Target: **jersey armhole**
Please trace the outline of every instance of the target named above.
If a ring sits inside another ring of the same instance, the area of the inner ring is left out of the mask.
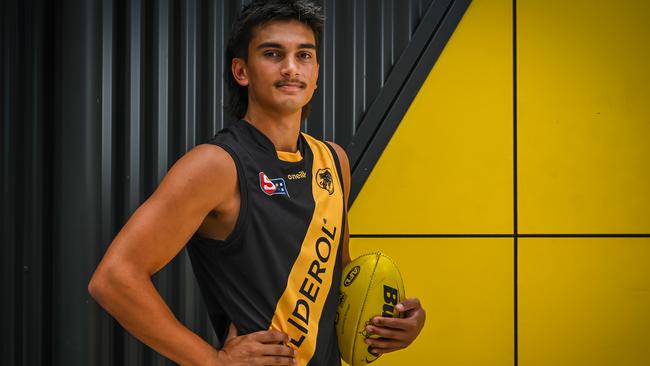
[[[345,197],[345,184],[343,179],[343,175],[338,155],[336,151],[332,145],[326,141],[322,141],[327,147],[331,153],[332,157],[333,157],[338,176],[342,191],[344,199],[345,200],[347,200],[347,197]]]
[[[342,191],[343,203],[342,226],[345,227],[347,218],[346,211],[347,207],[349,210],[348,203],[348,198],[345,194],[345,184],[343,178],[342,171],[338,155],[336,151],[333,146],[326,141],[322,142],[327,146],[331,153],[337,170]],[[338,250],[337,260],[341,262],[342,254],[342,250]],[[342,248],[344,241],[344,235],[341,235],[339,244]]]

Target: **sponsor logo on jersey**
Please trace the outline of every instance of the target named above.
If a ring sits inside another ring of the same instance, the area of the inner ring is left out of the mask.
[[[297,301],[295,303],[293,311],[287,321],[301,333],[299,337],[290,336],[290,343],[299,349],[309,333],[310,308],[315,305],[318,306],[323,306],[323,301],[317,302],[319,298],[320,289],[329,275],[327,271],[333,265],[329,262],[332,252],[332,243],[336,237],[337,227],[335,226],[331,232],[324,224],[320,229],[323,234],[316,239],[313,252],[315,256],[310,265],[300,287]],[[321,298],[328,295],[326,294],[321,294]]]
[[[260,186],[263,192],[269,196],[274,195],[289,195],[286,186],[285,182],[283,178],[270,178],[263,172],[259,173]]]
[[[334,187],[332,174],[329,168],[318,169],[316,176],[317,182],[319,187],[329,192],[331,196],[334,192]]]
[[[288,174],[287,176],[289,180],[293,180],[304,179],[308,176],[304,170],[300,170],[300,171],[294,174]]]

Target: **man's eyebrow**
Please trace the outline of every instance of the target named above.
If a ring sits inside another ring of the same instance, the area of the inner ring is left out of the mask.
[[[257,46],[257,49],[269,48],[273,48],[282,49],[284,48],[281,44],[273,42],[263,42]],[[311,43],[305,43],[303,44],[299,44],[298,48],[301,49],[316,49],[315,45]]]
[[[257,49],[268,48],[277,48],[281,49],[283,48],[281,44],[272,42],[266,42],[259,44],[257,47]]]

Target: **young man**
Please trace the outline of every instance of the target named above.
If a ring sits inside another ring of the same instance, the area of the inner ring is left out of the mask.
[[[91,295],[132,334],[165,356],[182,365],[341,365],[334,323],[342,267],[348,262],[347,198],[350,184],[349,164],[345,152],[336,144],[322,142],[300,132],[300,124],[308,112],[308,104],[316,88],[319,65],[317,55],[322,27],[320,9],[309,1],[272,0],[253,2],[242,10],[228,45],[228,58],[232,65],[226,76],[232,95],[230,110],[241,120],[221,131],[206,144],[198,145],[176,162],[151,197],[138,208],[111,244],[89,284]],[[212,323],[224,346],[218,351],[180,323],[170,311],[151,282],[151,276],[168,263],[186,244]],[[367,330],[384,338],[367,342],[377,354],[405,348],[417,337],[424,323],[424,311],[416,299],[410,299],[397,306],[406,315],[403,319],[375,318]]]

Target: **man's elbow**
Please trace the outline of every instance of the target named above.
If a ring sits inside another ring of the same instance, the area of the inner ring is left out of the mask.
[[[109,276],[105,272],[98,269],[93,275],[91,279],[88,284],[87,289],[92,298],[101,304],[106,297],[110,296],[110,281],[106,278]]]
[[[102,306],[128,294],[130,289],[141,288],[142,284],[147,281],[151,281],[151,276],[145,271],[133,265],[129,265],[122,263],[117,265],[106,263],[102,263],[96,270],[88,284],[87,289],[92,298],[96,300]]]
[[[88,291],[92,298],[96,300],[100,305],[104,306],[105,303],[115,296],[119,296],[119,289],[125,285],[123,282],[127,280],[118,274],[123,272],[115,268],[111,268],[110,266],[100,266],[93,275],[87,287]]]

